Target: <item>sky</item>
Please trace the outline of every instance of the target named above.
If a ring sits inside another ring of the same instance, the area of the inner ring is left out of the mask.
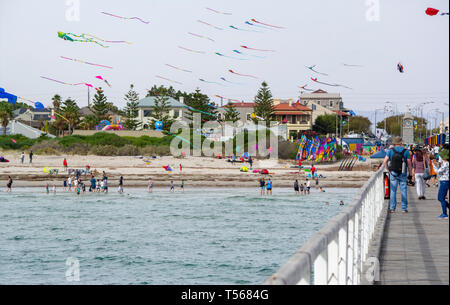
[[[42,79],[41,75],[68,83],[89,83],[103,88],[108,99],[121,108],[125,105],[124,96],[132,83],[142,98],[153,85],[172,85],[175,89],[190,92],[199,88],[215,102],[219,102],[215,95],[251,102],[262,82],[266,80],[275,98],[298,98],[301,85],[341,94],[346,107],[373,119],[376,109],[383,109],[386,101],[394,103],[400,112],[404,112],[407,104],[412,105],[430,101],[435,102],[424,111],[436,110],[448,112],[449,86],[449,16],[426,16],[425,11],[428,6],[449,12],[449,0],[408,1],[402,0],[230,0],[226,1],[208,0],[39,0],[0,0],[0,86],[10,93],[49,105],[54,94],[76,99],[80,107],[87,106],[87,86],[68,86]],[[110,43],[107,49],[93,43],[68,42],[58,38],[57,31],[79,34],[90,34],[106,40],[129,41],[133,44]],[[114,69],[106,69],[61,59],[62,56],[110,66]],[[248,26],[244,22],[252,19],[284,28],[265,28]],[[139,17],[150,22],[145,24],[137,20],[125,20],[106,15],[102,12],[128,17]],[[310,77],[316,77],[323,82],[348,86],[353,89],[315,84]],[[242,77],[228,73],[229,69],[258,78]],[[94,77],[101,74],[111,84],[110,88]],[[245,50],[242,45],[276,52],[265,52]],[[315,69],[328,75],[320,75],[308,70],[305,66],[316,65]],[[232,52],[235,48],[256,57],[246,57]],[[179,46],[205,52],[201,54],[181,50]],[[397,71],[398,61],[405,65],[405,74]],[[220,30],[202,24],[198,19],[224,29]],[[215,42],[188,34],[189,32],[211,38]],[[157,78],[158,75],[182,83],[178,84]],[[185,72],[170,68],[166,63],[192,72]],[[205,8],[211,8],[232,15],[218,14]],[[198,79],[217,82],[221,84],[207,84]],[[233,58],[217,57],[216,51]],[[239,84],[224,83],[220,77]],[[230,25],[247,30],[243,31],[231,29]],[[342,63],[360,67],[346,67]],[[383,117],[383,111],[379,110],[378,116]]]

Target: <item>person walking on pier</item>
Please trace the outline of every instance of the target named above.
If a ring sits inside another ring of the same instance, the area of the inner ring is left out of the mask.
[[[390,176],[390,212],[393,213],[396,211],[397,203],[397,189],[400,184],[401,198],[401,206],[404,213],[408,213],[407,185],[408,179],[411,180],[412,176],[411,158],[408,149],[403,147],[402,138],[396,137],[393,141],[394,147],[388,151],[387,155],[384,161],[384,164]]]
[[[449,149],[445,149],[440,152],[439,165],[435,159],[434,161],[434,165],[440,178],[440,185],[438,193],[438,200],[440,201],[442,208],[442,214],[438,217],[441,219],[448,219],[448,215],[449,203],[446,199],[449,189]]]
[[[424,200],[426,199],[425,194],[425,189],[426,191],[425,184],[424,176],[425,170],[429,167],[427,166],[428,162],[420,149],[416,149],[415,153],[413,157],[412,165],[414,174],[414,180],[416,184],[416,187],[419,201],[420,200]]]

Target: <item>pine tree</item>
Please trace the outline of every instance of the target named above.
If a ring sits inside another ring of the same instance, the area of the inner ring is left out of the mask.
[[[234,103],[229,102],[224,108],[226,112],[225,114],[224,121],[227,122],[232,122],[234,123],[240,120],[240,114],[236,109],[236,107],[232,104]]]
[[[171,129],[170,128],[173,122],[174,121],[170,118],[169,113],[170,108],[168,103],[167,102],[169,98],[167,97],[159,96],[155,98],[155,105],[153,109],[153,114],[152,125],[153,129],[156,123],[156,122],[161,121],[163,124],[163,129],[167,131]]]
[[[202,122],[209,121],[217,121],[217,112],[214,106],[210,102],[210,98],[206,95],[201,93],[200,89],[196,89],[196,91],[190,95],[190,99],[185,103],[188,107],[188,111],[186,115],[186,118],[191,121],[193,120],[194,113],[201,113]]]
[[[93,104],[91,108],[94,114],[100,122],[101,121],[107,119],[107,115],[110,106],[108,105],[107,98],[104,94],[102,88],[100,87],[97,91],[93,99]]]
[[[126,95],[125,94],[125,99],[127,102],[126,106],[124,110],[125,112],[126,120],[124,124],[125,127],[130,130],[135,130],[143,124],[137,120],[138,113],[139,111],[138,107],[139,95],[134,89],[134,85],[130,85],[130,89]]]
[[[256,115],[262,118],[268,123],[271,121],[274,115],[274,111],[275,111],[274,107],[272,94],[268,85],[266,82],[263,82],[255,98],[255,103],[254,110]]]

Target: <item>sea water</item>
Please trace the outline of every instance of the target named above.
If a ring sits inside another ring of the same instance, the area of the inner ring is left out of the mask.
[[[258,189],[188,189],[183,193],[178,188],[174,194],[165,189],[156,189],[152,195],[141,189],[125,189],[123,196],[115,192],[78,195],[58,190],[57,194],[46,194],[44,189],[16,189],[10,194],[0,191],[0,284],[261,284],[276,271],[316,232],[333,216],[344,208],[338,205],[341,199],[348,205],[357,189],[327,189],[325,194],[314,189],[308,196],[296,196],[292,189],[275,189],[272,197],[260,197]],[[66,276],[74,258],[77,262],[79,281],[74,282]]]

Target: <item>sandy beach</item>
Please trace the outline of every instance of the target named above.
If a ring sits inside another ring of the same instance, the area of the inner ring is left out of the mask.
[[[119,177],[124,176],[125,186],[134,187],[145,187],[148,183],[148,178],[152,178],[155,183],[155,188],[169,186],[171,179],[177,183],[183,179],[186,183],[186,187],[257,187],[261,175],[251,171],[247,173],[240,172],[241,166],[250,166],[246,163],[234,165],[224,160],[200,157],[192,157],[181,159],[170,157],[159,157],[155,159],[140,156],[132,157],[69,156],[68,156],[67,155],[68,169],[84,169],[86,165],[90,166],[91,170],[100,173],[95,177],[100,178],[103,171],[107,173],[111,186],[117,185]],[[21,165],[19,153],[6,151],[0,154],[10,161],[10,163],[0,163],[0,188],[5,187],[8,175],[14,179],[14,187],[43,187],[48,183],[60,187],[68,176],[68,172],[64,170],[63,165],[64,156],[46,156],[34,155],[32,164],[30,166],[28,155],[26,155],[25,162]],[[365,163],[358,162],[353,171],[349,172],[338,172],[339,163],[317,164],[318,174],[325,177],[320,180],[320,186],[327,187],[360,187],[370,178],[373,173],[376,162],[369,160]],[[308,173],[298,171],[295,161],[271,160],[254,160],[253,169],[268,169],[271,174],[270,178],[274,181],[274,187],[291,187],[296,179],[300,181],[305,181]],[[58,170],[58,174],[51,175],[43,172],[45,167]],[[166,172],[163,166],[169,166],[173,168],[172,172]],[[305,167],[309,167],[309,163],[304,163]],[[180,163],[183,167],[180,172]]]

